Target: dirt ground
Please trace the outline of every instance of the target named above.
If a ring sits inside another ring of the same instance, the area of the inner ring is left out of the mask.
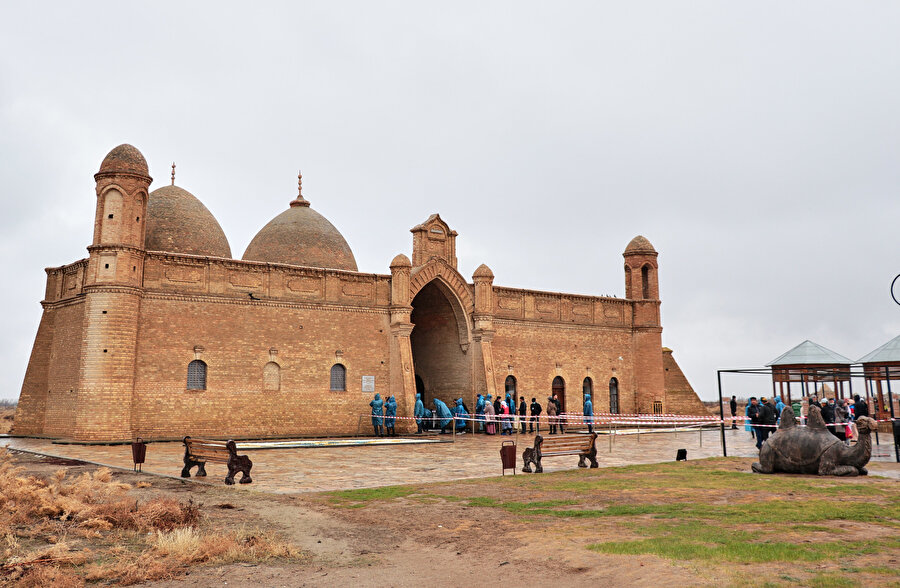
[[[450,499],[398,495],[388,500],[347,501],[329,493],[287,495],[254,491],[236,491],[215,481],[208,484],[114,470],[114,480],[135,486],[130,493],[141,501],[163,496],[200,504],[202,528],[209,530],[244,528],[275,533],[304,551],[302,560],[218,565],[202,564],[184,568],[179,578],[143,584],[149,586],[352,586],[439,586],[509,582],[524,586],[539,585],[580,586],[615,583],[619,585],[760,585],[760,564],[741,564],[724,567],[698,562],[680,562],[647,555],[611,555],[598,553],[585,548],[591,543],[629,537],[627,531],[608,519],[565,519],[514,514],[502,508],[478,508],[456,497],[483,497],[496,492],[501,500],[542,501],[566,496],[563,486],[552,492],[536,491],[530,477],[522,476],[429,485],[427,492]],[[63,466],[72,478],[96,466],[14,452],[16,464],[26,467],[25,473],[48,478]],[[710,491],[704,500],[724,503],[748,500],[741,488]],[[848,540],[868,535],[865,526],[842,522]],[[734,459],[722,463],[721,468],[746,471],[751,460]],[[898,553],[889,553],[872,564],[899,567]],[[826,571],[836,564],[816,563],[806,565]],[[617,498],[628,504],[628,492],[622,491]],[[777,578],[781,568],[769,566],[773,578]],[[670,499],[681,500],[683,492],[674,492]]]

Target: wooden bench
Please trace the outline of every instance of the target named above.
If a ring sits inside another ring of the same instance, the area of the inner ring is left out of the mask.
[[[235,484],[234,477],[237,472],[242,472],[242,477],[238,483],[245,484],[253,483],[250,474],[253,462],[246,456],[237,456],[236,444],[233,440],[223,441],[218,440],[196,439],[186,435],[183,440],[185,447],[184,466],[180,476],[186,478],[191,476],[190,469],[197,465],[196,477],[203,477],[207,475],[205,468],[206,462],[226,463],[228,470],[228,474],[224,480],[227,485]]]
[[[588,435],[568,435],[552,436],[546,439],[540,435],[535,436],[534,447],[526,448],[523,453],[523,459],[524,465],[522,471],[528,473],[532,473],[531,464],[535,466],[534,473],[543,473],[541,458],[568,455],[579,455],[578,467],[588,467],[584,459],[590,460],[590,468],[599,468],[596,457],[597,453],[595,442],[598,436],[596,432]]]

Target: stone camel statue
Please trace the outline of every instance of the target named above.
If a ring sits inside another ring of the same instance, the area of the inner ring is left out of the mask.
[[[820,475],[851,476],[864,475],[868,473],[865,467],[871,456],[871,441],[870,434],[877,426],[877,421],[867,417],[860,417],[856,420],[859,436],[857,444],[849,448],[828,430],[817,406],[811,406],[806,427],[798,426],[792,407],[786,406],[781,413],[781,423],[777,431],[762,444],[758,462],[752,464],[752,470],[757,473],[773,473],[777,472]]]

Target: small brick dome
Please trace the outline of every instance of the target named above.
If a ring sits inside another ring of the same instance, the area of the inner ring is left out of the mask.
[[[648,239],[640,235],[638,235],[630,241],[625,250],[624,254],[633,253],[656,253],[656,251]]]
[[[162,251],[223,258],[232,258],[231,251],[225,234],[214,216],[197,198],[187,191],[175,185],[160,187],[149,194],[146,223],[145,248],[151,251]]]
[[[111,150],[102,161],[99,172],[100,174],[109,173],[128,173],[149,176],[149,172],[147,163],[144,157],[138,149],[129,144],[122,144]]]
[[[250,243],[243,256],[243,260],[287,264],[292,265],[358,271],[354,255],[341,233],[324,217],[310,208],[307,201],[299,199],[291,202],[290,208],[277,216],[260,230]]]

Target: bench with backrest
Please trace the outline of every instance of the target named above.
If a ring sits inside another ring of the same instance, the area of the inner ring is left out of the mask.
[[[224,481],[228,485],[235,484],[234,477],[237,472],[242,472],[242,477],[238,483],[245,484],[251,483],[250,471],[252,467],[252,462],[246,455],[242,456],[237,455],[236,444],[233,440],[223,441],[219,440],[197,439],[187,436],[183,440],[185,446],[184,465],[181,476],[186,478],[191,476],[190,469],[198,466],[196,477],[206,477],[205,462],[225,463],[229,471]]]
[[[534,447],[526,448],[523,453],[524,466],[522,472],[532,473],[531,464],[535,466],[535,474],[543,471],[541,462],[542,458],[569,455],[579,455],[578,467],[588,467],[584,459],[590,460],[590,469],[599,467],[596,457],[597,453],[595,442],[597,438],[597,432],[586,435],[579,434],[555,436],[544,439],[540,434],[535,437]]]

